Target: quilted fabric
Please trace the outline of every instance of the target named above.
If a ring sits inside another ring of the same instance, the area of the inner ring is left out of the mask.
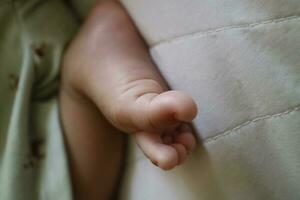
[[[170,172],[164,172],[153,166],[143,156],[133,143],[129,152],[128,165],[122,189],[122,199],[138,200],[143,199],[183,200],[240,199],[246,200],[269,199],[300,199],[300,119],[300,0],[227,0],[198,1],[192,0],[151,0],[122,0],[124,5],[149,45],[153,59],[172,88],[182,90],[193,96],[199,107],[199,114],[194,123],[200,143],[199,147],[191,156],[188,163]]]

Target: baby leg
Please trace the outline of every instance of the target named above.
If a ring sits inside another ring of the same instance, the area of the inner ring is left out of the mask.
[[[98,109],[89,100],[70,92],[67,88],[62,88],[60,94],[60,104],[61,118],[65,134],[65,141],[68,153],[73,189],[74,199],[77,200],[111,199],[111,196],[117,185],[124,158],[124,134],[119,131],[109,124]]]
[[[96,6],[90,15],[77,36],[70,46],[65,58],[63,74],[63,88],[67,88],[72,93],[87,99],[96,107],[94,108],[101,111],[111,124],[125,132],[133,134],[138,144],[147,157],[155,164],[163,169],[171,169],[184,161],[188,153],[196,144],[195,138],[190,128],[189,124],[196,115],[197,109],[193,100],[187,95],[178,91],[168,91],[167,86],[152,62],[148,52],[147,47],[128,16],[120,4],[116,2],[105,2]]]

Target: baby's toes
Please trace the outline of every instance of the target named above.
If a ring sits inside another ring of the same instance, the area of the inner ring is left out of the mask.
[[[185,149],[186,147],[187,152],[189,152],[195,148],[196,146],[196,138],[190,125],[186,124],[185,124],[180,127],[178,131],[178,134],[175,135],[173,141],[180,144],[184,145]]]
[[[184,162],[186,159],[188,152],[185,146],[181,144],[177,143],[174,143],[170,145],[177,151],[178,159],[177,165],[179,165],[183,163],[184,163]]]
[[[177,149],[171,145],[172,146],[166,145],[162,145],[165,146],[161,148],[159,153],[158,151],[153,157],[154,158],[150,160],[159,167],[164,170],[168,170],[172,169],[178,165],[180,161],[185,159],[185,157],[182,147],[181,150],[182,150],[180,156],[178,153]]]
[[[184,150],[184,146],[182,149],[182,147],[178,145],[172,146],[173,145],[164,144],[159,134],[155,133],[152,133],[140,132],[135,134],[136,141],[138,145],[146,156],[152,161],[152,163],[165,170],[169,170],[173,168],[180,162],[185,159]]]

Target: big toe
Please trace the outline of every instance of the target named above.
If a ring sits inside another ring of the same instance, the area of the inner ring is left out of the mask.
[[[196,104],[191,97],[182,92],[178,91],[169,91],[162,93],[155,97],[151,102],[149,106],[149,119],[152,124],[157,128],[164,128],[172,126],[177,126],[181,122],[191,122],[195,117],[197,113],[197,108]]]

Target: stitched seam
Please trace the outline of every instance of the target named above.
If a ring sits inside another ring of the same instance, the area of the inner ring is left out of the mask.
[[[279,113],[266,115],[262,116],[256,118],[245,122],[231,129],[216,135],[217,136],[210,137],[202,141],[207,144],[215,141],[219,139],[230,135],[243,128],[252,124],[256,124],[257,122],[266,120],[271,119],[278,118],[280,117],[289,115],[295,112],[300,111],[300,105],[295,107]],[[143,155],[139,155],[139,156],[126,161],[127,164],[130,164],[144,160],[148,160]]]
[[[166,39],[155,43],[150,47],[152,48],[156,48],[156,47],[174,43],[177,43],[183,41],[183,40],[192,39],[198,38],[214,34],[220,32],[228,31],[238,29],[251,29],[256,27],[265,25],[274,24],[290,21],[299,19],[300,15],[298,13],[297,15],[293,15],[285,17],[272,19],[246,24],[237,25],[229,26],[222,27],[210,30],[200,31],[195,32],[173,37],[174,38]]]
[[[261,116],[251,120],[245,122],[231,129],[221,133],[215,136],[203,140],[203,143],[207,144],[215,141],[221,138],[228,136],[245,127],[252,124],[256,124],[257,122],[280,117],[289,115],[295,112],[300,111],[300,105],[296,107],[295,107],[279,113]],[[139,155],[139,156],[126,161],[127,164],[130,164],[135,163],[141,161],[147,161],[146,157],[142,155]]]
[[[218,134],[216,136],[210,137],[204,140],[203,142],[205,143],[209,143],[217,140],[220,138],[226,137],[227,136],[243,128],[252,124],[256,124],[257,122],[280,117],[289,115],[295,112],[300,111],[300,104],[299,106],[286,110],[286,111],[274,114],[261,116],[251,120],[245,122],[231,129]]]

